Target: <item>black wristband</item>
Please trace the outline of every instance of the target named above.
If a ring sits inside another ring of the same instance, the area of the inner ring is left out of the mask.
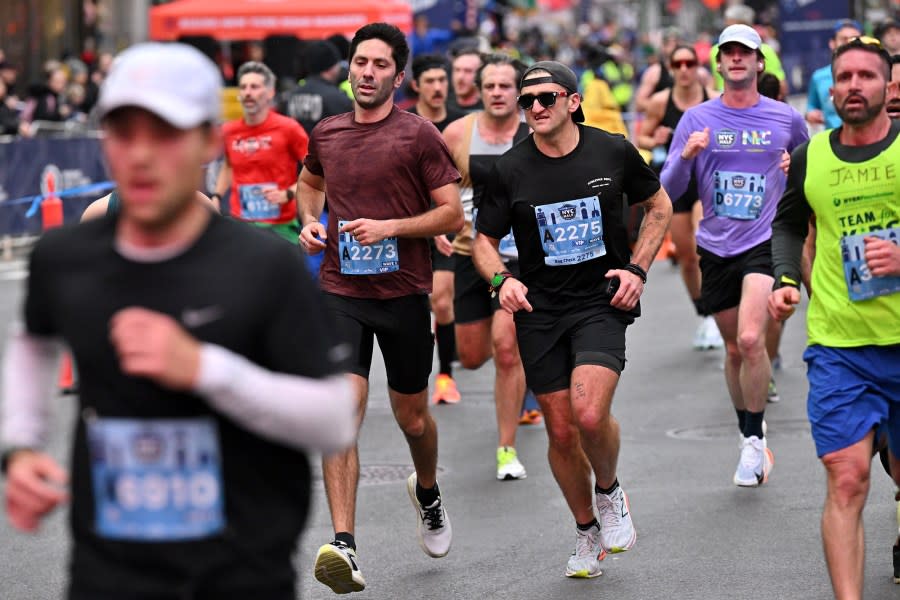
[[[641,266],[634,263],[629,263],[622,268],[638,276],[642,281],[642,283],[646,283],[647,279],[647,273]]]
[[[214,192],[210,196],[209,195],[210,199],[214,199],[220,201],[220,203],[222,199],[222,195],[218,193]]]
[[[295,199],[295,192],[291,189],[287,189],[286,192],[287,197],[288,201],[291,201]]]

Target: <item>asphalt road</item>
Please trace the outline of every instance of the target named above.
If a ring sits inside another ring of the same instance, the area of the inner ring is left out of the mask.
[[[496,434],[492,395],[493,367],[456,372],[463,402],[434,408],[440,434],[440,484],[454,528],[454,546],[447,558],[432,559],[423,554],[416,543],[414,515],[404,486],[412,463],[388,405],[383,369],[376,356],[368,415],[359,439],[363,472],[357,517],[358,559],[369,586],[359,597],[375,599],[577,599],[581,598],[652,599],[815,599],[831,597],[819,536],[819,521],[824,492],[824,473],[815,455],[805,415],[804,306],[789,324],[782,344],[783,370],[776,375],[782,402],[767,409],[768,437],[777,462],[769,483],[758,489],[738,489],[730,482],[738,457],[735,417],[724,387],[721,351],[697,352],[689,349],[696,321],[676,269],[664,262],[653,267],[643,303],[644,315],[628,332],[628,363],[612,406],[623,431],[618,476],[629,497],[639,539],[633,551],[604,560],[604,576],[587,581],[564,578],[565,563],[574,543],[573,522],[546,463],[546,435],[543,428],[520,428],[517,447],[529,477],[523,481],[499,482],[494,479]],[[29,600],[61,597],[68,546],[64,512],[53,515],[37,536],[19,534],[0,522],[0,600]],[[892,584],[891,548],[896,532],[893,485],[876,464],[866,516],[866,599],[900,598],[900,587]],[[298,599],[330,599],[334,594],[312,578],[312,561],[318,546],[331,540],[332,532],[323,490],[316,485],[315,507],[296,557],[301,580]],[[0,321],[9,323],[21,299],[21,268],[0,264]],[[72,397],[60,397],[56,403],[51,451],[65,458],[74,405]]]

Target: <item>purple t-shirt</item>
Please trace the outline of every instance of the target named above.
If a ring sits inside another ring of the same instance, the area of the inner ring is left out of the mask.
[[[783,151],[790,152],[808,139],[807,127],[801,115],[787,104],[761,96],[756,106],[740,109],[727,107],[720,98],[710,100],[687,110],[676,127],[669,153],[661,174],[662,184],[671,198],[678,198],[686,192],[692,176],[696,182],[704,213],[697,235],[697,245],[723,258],[737,255],[771,238],[771,224],[786,184],[786,177],[780,168]],[[681,154],[690,133],[709,127],[710,144],[692,160],[682,160]]]

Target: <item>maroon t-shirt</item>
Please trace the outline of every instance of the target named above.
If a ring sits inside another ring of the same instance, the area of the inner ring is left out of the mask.
[[[338,222],[364,218],[380,220],[414,217],[431,209],[430,191],[461,179],[441,134],[429,120],[399,109],[395,106],[389,116],[376,123],[356,123],[352,112],[334,116],[321,121],[313,131],[304,165],[313,174],[325,177],[329,214],[325,254],[320,273],[321,288],[328,292],[351,297],[385,299],[431,292],[432,276],[430,249],[427,238],[400,238],[396,241],[399,258],[398,270],[376,274],[342,274],[339,250]]]

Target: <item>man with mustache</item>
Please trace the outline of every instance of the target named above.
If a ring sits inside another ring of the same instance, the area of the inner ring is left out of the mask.
[[[769,227],[786,180],[781,168],[782,154],[808,139],[806,124],[798,112],[786,104],[759,95],[756,80],[765,67],[759,34],[748,25],[736,24],[725,28],[719,37],[717,70],[726,82],[722,96],[688,109],[679,121],[661,175],[663,185],[672,197],[682,197],[692,180],[696,181],[704,212],[696,237],[701,271],[701,300],[713,315],[726,345],[725,380],[737,417],[741,438],[740,458],[733,477],[734,485],[754,488],[766,482],[774,460],[766,440],[763,423],[772,369],[767,351],[767,337],[778,333],[767,317],[766,302],[773,286]]]
[[[442,235],[432,238],[431,249],[433,276],[431,302],[436,324],[435,331],[439,368],[432,400],[435,404],[460,402],[461,397],[452,375],[452,363],[456,356],[455,319],[453,308],[454,290],[454,261],[452,243],[453,236]],[[417,103],[408,111],[430,120],[441,133],[451,122],[466,114],[447,106],[449,84],[448,77],[449,67],[445,58],[437,54],[422,54],[414,58],[412,65],[413,80],[409,83],[418,96]]]
[[[296,184],[298,165],[306,155],[309,137],[299,123],[272,110],[272,105],[275,95],[275,76],[267,66],[259,62],[246,62],[238,70],[239,97],[244,114],[242,118],[223,125],[224,149],[224,161],[211,197],[216,202],[221,200],[226,190],[230,187],[230,213],[232,217],[271,231],[296,245],[299,232],[294,188]]]
[[[900,471],[896,457],[900,447],[900,295],[900,201],[898,197],[898,163],[900,159],[900,123],[892,122],[885,109],[892,59],[876,38],[856,37],[835,50],[832,60],[834,105],[844,125],[819,134],[793,152],[787,186],[771,228],[776,288],[768,300],[770,316],[781,321],[789,317],[800,299],[801,251],[811,216],[816,220],[815,259],[812,265],[812,291],[807,316],[808,347],[803,356],[808,365],[809,395],[807,404],[813,439],[827,475],[827,491],[821,522],[823,546],[836,599],[859,599],[863,591],[864,537],[862,514],[869,488],[870,467],[877,430],[886,434],[891,452],[891,470],[897,482]]]

